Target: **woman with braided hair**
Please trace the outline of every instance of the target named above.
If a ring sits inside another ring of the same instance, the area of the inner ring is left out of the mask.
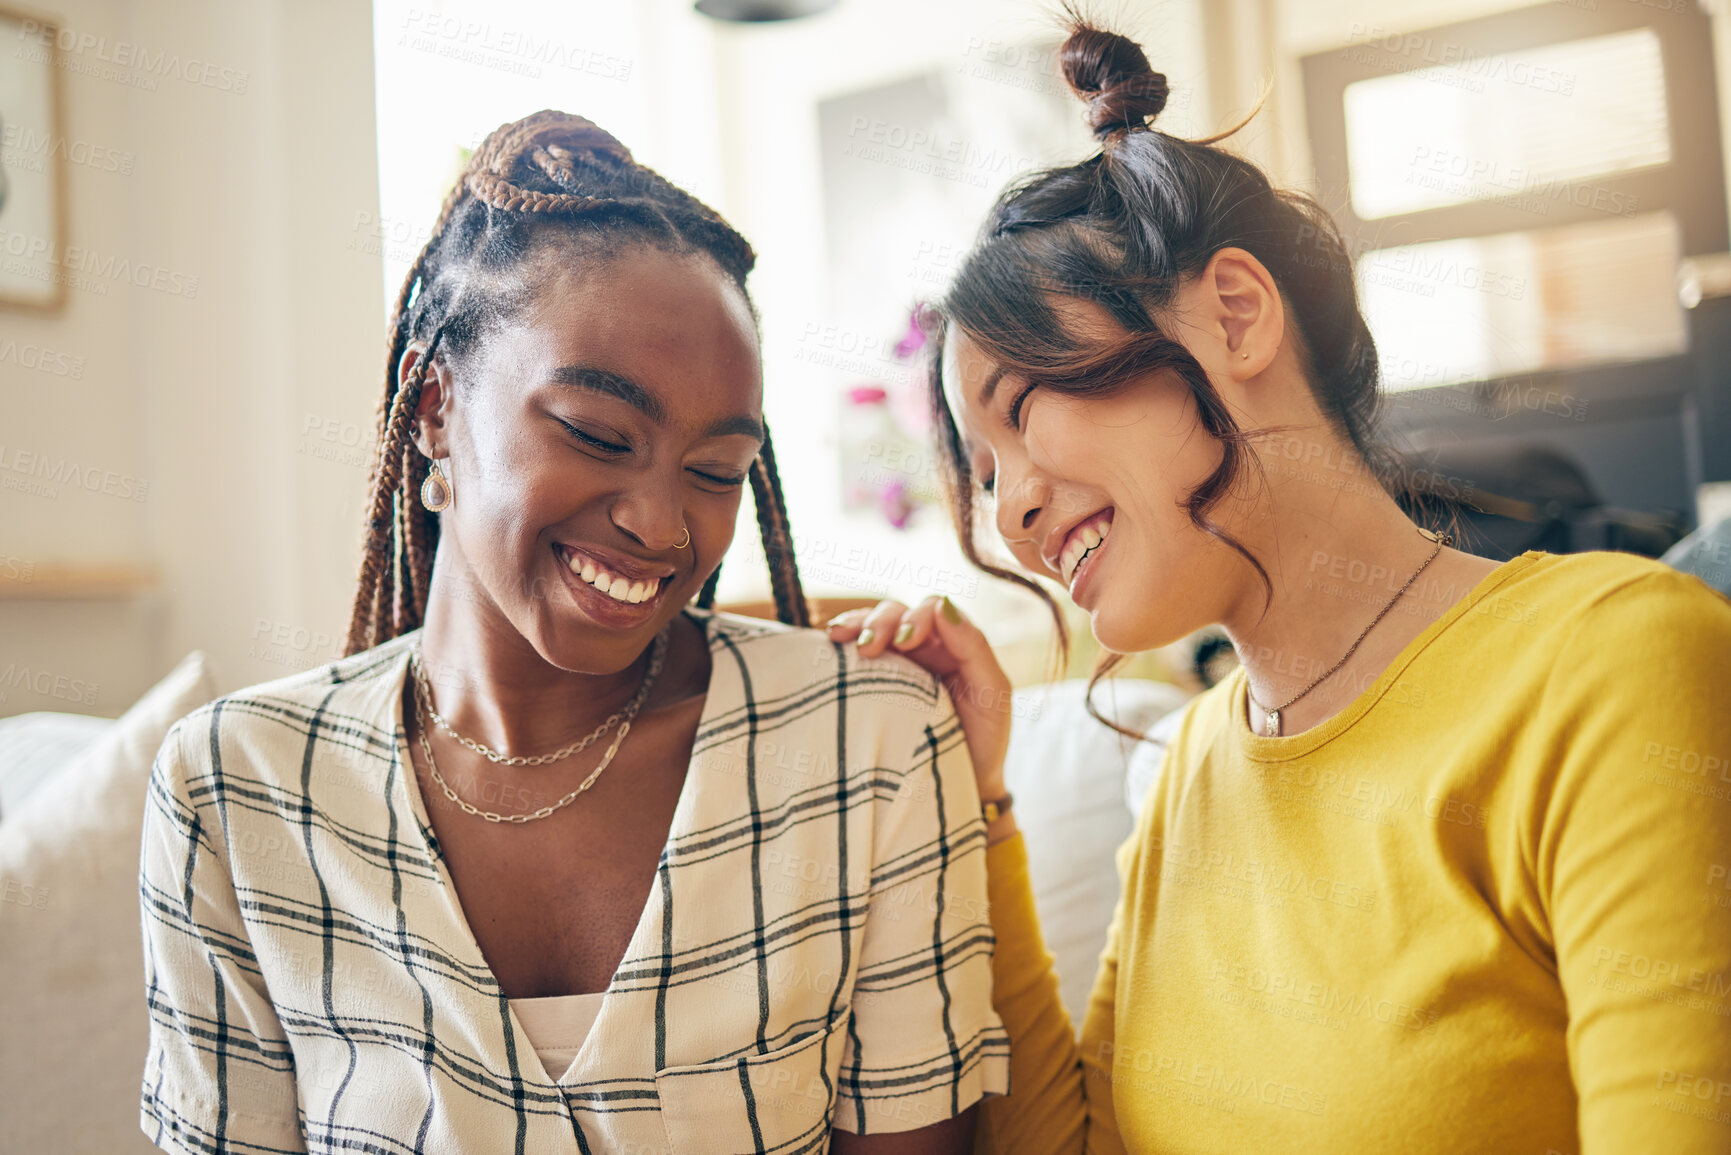
[[[1077,1040],[1042,938],[1015,816],[1003,805],[988,826],[996,1004],[1012,1039],[1012,1093],[982,1107],[980,1149],[1005,1155],[1541,1152],[1613,1155],[1731,1152],[1731,921],[1713,900],[1731,844],[1731,605],[1696,579],[1627,553],[1526,554],[1502,564],[1450,549],[1447,537],[1414,524],[1376,464],[1377,353],[1357,302],[1352,261],[1324,212],[1228,150],[1153,129],[1168,89],[1135,42],[1077,19],[1060,57],[1102,146],[1081,162],[1031,174],[1002,193],[943,301],[931,396],[963,546],[974,558],[976,520],[990,522],[1017,568],[984,567],[1033,587],[1031,574],[1062,583],[1108,654],[1154,649],[1216,622],[1230,635],[1243,666],[1185,709],[1118,861],[1123,889]],[[944,676],[961,708],[984,798],[1001,795],[1007,717],[979,707],[1008,686],[980,631],[933,605],[884,604],[835,624],[868,655],[894,647]]]
[[[870,659],[809,629],[762,405],[757,324],[744,284],[755,254],[737,232],[586,119],[545,111],[494,131],[467,165],[407,277],[393,315],[365,549],[347,651],[336,664],[220,699],[177,724],[152,773],[142,872],[151,1044],[143,1086],[143,1129],[165,1151],[584,1152],[958,1152],[970,1147],[974,1103],[1006,1089],[1008,1043],[991,1006],[982,813],[955,707],[933,677],[901,657]],[[709,608],[749,478],[782,625],[737,619]]]

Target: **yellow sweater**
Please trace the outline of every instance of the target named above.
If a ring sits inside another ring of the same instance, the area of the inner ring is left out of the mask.
[[[1012,1037],[1012,1094],[984,1107],[979,1148],[994,1152],[1325,1153],[1731,1153],[1731,604],[1694,579],[1630,555],[1527,555],[1503,565],[1417,638],[1344,712],[1302,735],[1267,739],[1248,730],[1242,671],[1194,702],[1119,862],[1124,889],[1078,1046],[1062,1006],[1033,908],[1021,838],[1002,841],[989,854],[997,1006]]]

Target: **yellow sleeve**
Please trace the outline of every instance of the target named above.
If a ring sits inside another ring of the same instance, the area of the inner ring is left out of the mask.
[[[1723,1152],[1731,1147],[1731,891],[1725,885],[1731,860],[1731,604],[1693,579],[1656,571],[1614,590],[1591,607],[1559,658],[1542,706],[1546,749],[1510,754],[1539,761],[1534,811],[1533,871],[1555,944],[1559,977],[1568,1005],[1567,1045],[1579,1102],[1580,1155]]]
[[[1060,998],[1053,957],[1045,947],[1035,908],[1024,839],[1019,833],[987,849],[989,907],[997,942],[993,965],[994,1004],[1011,1039],[1010,1094],[984,1102],[976,1132],[976,1153],[995,1155],[1123,1155],[1114,1120],[1111,1088],[1117,941],[1126,903],[1120,900],[1091,997],[1082,1043],[1078,1046],[1068,1014]],[[1121,868],[1131,843],[1119,852]]]
[[[1126,909],[1132,910],[1140,826],[1139,830],[1118,849],[1118,873],[1122,882],[1119,899],[1102,954],[1084,1020],[1081,1044],[1084,1095],[1087,1109],[1085,1151],[1093,1155],[1121,1155],[1124,1149],[1115,1114],[1113,1079],[1113,1059],[1116,1043],[1116,1013],[1119,943],[1126,921]],[[1152,799],[1144,811],[1154,810]]]
[[[993,1155],[1076,1155],[1082,1151],[1086,1109],[1078,1050],[1070,1019],[1060,999],[1054,960],[1044,943],[1035,908],[1024,839],[1019,832],[987,848],[988,906],[996,940],[993,962],[993,1003],[1011,1039],[1010,1094],[984,1102],[976,1128],[975,1152]]]

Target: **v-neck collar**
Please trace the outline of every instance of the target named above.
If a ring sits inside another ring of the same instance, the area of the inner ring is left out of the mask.
[[[565,1089],[590,1077],[599,1054],[597,1041],[619,1001],[616,989],[622,967],[649,954],[649,936],[665,914],[662,887],[653,885],[622,956],[602,994],[602,1005],[578,1053],[564,1072],[556,1076],[546,1071],[479,946],[433,831],[409,751],[402,703],[413,644],[404,645],[391,685],[400,796],[392,800],[392,806],[408,804],[418,836],[439,880],[448,906],[444,912],[464,937],[452,946],[465,954],[464,963],[491,977],[504,1015],[510,1054],[499,1055],[500,1067],[518,1077],[539,1070],[545,1083]],[[682,612],[699,627],[710,655],[710,682],[696,732],[702,735],[717,715],[744,698],[736,664],[716,660],[721,625],[714,612],[688,607]],[[658,862],[657,874],[665,870],[670,849],[692,830],[703,775],[694,772],[701,755],[694,749]]]

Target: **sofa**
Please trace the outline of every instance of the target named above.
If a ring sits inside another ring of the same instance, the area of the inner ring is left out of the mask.
[[[0,1029],[0,1155],[124,1155],[155,1150],[138,1129],[139,1082],[147,1047],[137,875],[144,798],[152,758],[173,721],[217,695],[205,657],[195,651],[117,721],[45,712],[0,720]],[[1049,946],[1057,959],[1063,997],[1079,1023],[1117,895],[1114,850],[1131,830],[1135,805],[1158,769],[1164,740],[1187,696],[1174,686],[1122,678],[1101,684],[1096,699],[1110,716],[1151,736],[1149,742],[1126,739],[1085,716],[1085,682],[1061,682],[1017,691],[1012,705],[1015,729],[1007,775],[1028,845],[1036,896]]]

